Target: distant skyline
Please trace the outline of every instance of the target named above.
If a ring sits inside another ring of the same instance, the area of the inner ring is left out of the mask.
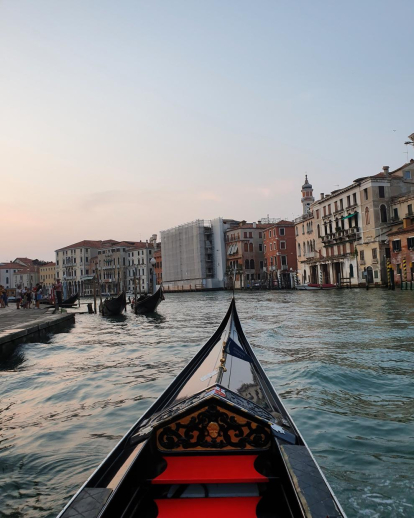
[[[315,197],[351,183],[356,178],[378,173],[385,164],[394,170],[414,156],[413,149],[403,144],[414,130],[413,103],[412,35],[413,3],[406,1],[299,2],[230,0],[223,2],[100,0],[57,2],[53,0],[3,0],[0,4],[0,179],[2,210],[0,221],[0,262],[24,256],[53,261],[55,249],[86,239],[144,240],[169,227],[197,219],[211,219],[218,216],[255,221],[267,215],[292,219],[301,213],[300,190],[306,173],[314,188]]]

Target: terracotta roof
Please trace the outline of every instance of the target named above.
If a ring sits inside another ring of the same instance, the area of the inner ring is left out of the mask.
[[[414,224],[411,225],[405,228],[400,228],[396,230],[394,230],[388,233],[387,236],[395,236],[401,234],[410,233],[414,233]]]
[[[390,174],[393,174],[408,166],[412,166],[414,163],[414,159],[411,159],[410,162],[404,164],[400,167],[395,170],[390,172]]]
[[[47,267],[56,266],[56,263],[54,262],[49,262],[47,263],[39,266],[42,267]]]
[[[17,264],[19,263],[2,263],[4,264],[0,264],[0,269],[8,269],[12,268],[19,269],[20,267],[20,269],[24,266]]]
[[[18,270],[18,272],[15,272],[15,275],[19,274],[34,273],[39,273],[39,267],[33,266],[35,267],[23,268]]]
[[[254,227],[252,223],[245,223],[247,224],[232,227],[226,230],[227,233],[231,231],[233,232],[239,229],[253,229],[251,230],[258,229],[265,229],[273,225],[274,224],[266,224],[256,223]]]
[[[34,260],[33,259],[25,258],[21,258],[19,257],[15,259],[14,262],[19,261],[20,261],[28,265],[31,265],[32,264]]]
[[[81,248],[85,247],[90,248],[98,248],[102,246],[102,244],[106,242],[107,241],[95,240],[83,240],[83,241],[55,250],[58,251],[75,248]]]

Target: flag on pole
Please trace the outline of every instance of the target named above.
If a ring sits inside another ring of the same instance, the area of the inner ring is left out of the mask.
[[[251,357],[233,340],[229,336],[227,343],[226,342],[225,352],[228,354],[245,361],[252,363],[253,361]]]

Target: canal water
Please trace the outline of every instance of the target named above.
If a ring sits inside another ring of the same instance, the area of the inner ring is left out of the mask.
[[[236,294],[238,311],[247,336],[264,368],[317,459],[349,517],[414,517],[414,292],[391,292],[377,289],[321,292],[255,292]],[[130,312],[122,318],[103,318],[98,315],[78,315],[74,326],[65,333],[52,336],[48,342],[21,345],[9,360],[0,361],[0,517],[53,517],[126,432],[209,338],[221,321],[231,300],[228,292],[167,294],[156,316],[136,316]]]

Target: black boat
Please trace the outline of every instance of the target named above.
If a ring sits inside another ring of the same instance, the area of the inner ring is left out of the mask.
[[[82,516],[105,518],[212,518],[254,517],[279,518],[341,518],[345,515],[315,460],[255,356],[241,328],[234,300],[216,332],[145,414],[135,424],[73,498],[59,516],[63,518]]]
[[[139,297],[134,304],[134,310],[135,314],[143,314],[150,313],[154,312],[160,303],[165,299],[163,293],[162,286],[160,286],[158,290],[152,295],[147,295]]]
[[[119,315],[125,310],[126,306],[126,295],[124,291],[117,297],[113,297],[109,299],[104,300],[102,304],[99,309],[103,316],[114,316]]]

